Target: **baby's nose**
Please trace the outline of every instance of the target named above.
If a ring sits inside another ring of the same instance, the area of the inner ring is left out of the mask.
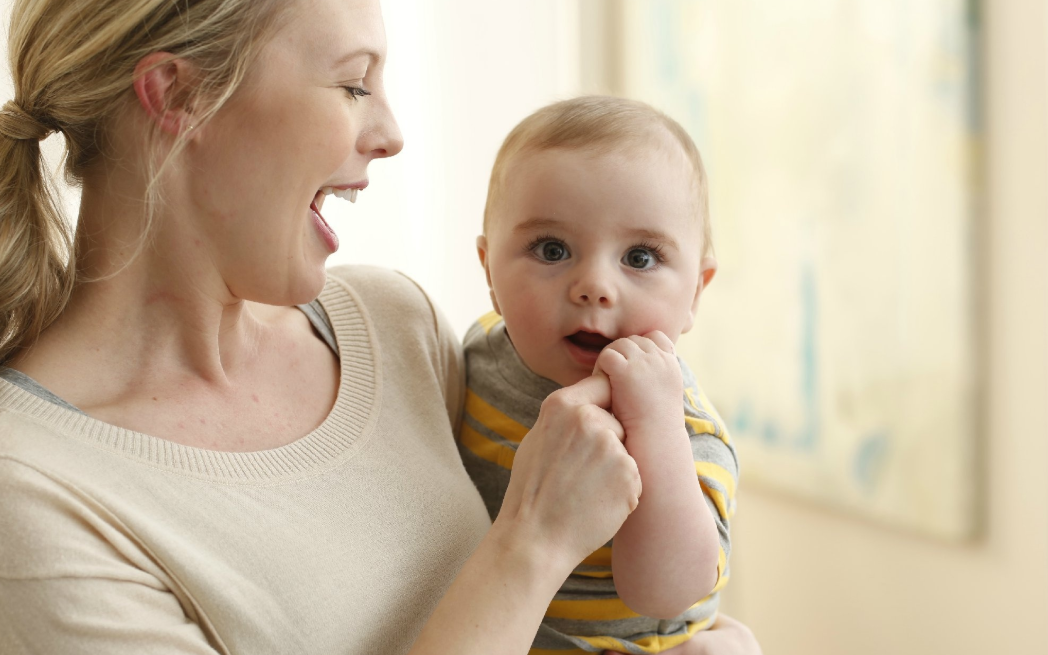
[[[613,286],[600,278],[584,278],[577,283],[572,290],[573,299],[576,303],[583,304],[595,304],[601,306],[611,306],[615,301],[615,292]]]

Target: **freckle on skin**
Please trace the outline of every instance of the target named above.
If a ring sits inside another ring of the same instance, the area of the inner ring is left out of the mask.
[[[260,401],[257,395],[258,394],[252,394],[252,398],[255,403],[259,403]]]
[[[206,425],[206,419],[202,418],[199,419],[199,420],[202,425]]]
[[[153,397],[152,399],[153,401],[157,401],[158,399],[157,397]]]

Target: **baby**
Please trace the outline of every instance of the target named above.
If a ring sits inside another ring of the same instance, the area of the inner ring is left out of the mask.
[[[611,97],[585,97],[552,104],[529,116],[508,135],[497,156],[491,177],[482,234],[476,242],[495,308],[466,334],[467,406],[459,441],[463,459],[494,520],[505,495],[517,446],[537,419],[542,401],[555,390],[594,375],[607,375],[612,389],[612,413],[625,429],[625,447],[638,465],[643,488],[640,502],[613,540],[582,562],[565,582],[549,608],[530,653],[592,652],[607,649],[630,653],[657,653],[677,645],[714,622],[720,590],[728,580],[729,520],[733,513],[737,473],[736,453],[721,420],[697,386],[691,371],[674,355],[674,342],[692,327],[700,296],[717,270],[711,247],[706,178],[699,154],[688,134],[673,120],[643,103]]]

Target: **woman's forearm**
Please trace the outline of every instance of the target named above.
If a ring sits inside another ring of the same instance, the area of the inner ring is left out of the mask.
[[[678,615],[710,592],[717,580],[718,532],[697,478],[688,435],[682,427],[652,425],[650,430],[638,430],[627,435],[626,447],[637,463],[643,485],[643,492],[638,508],[626,521],[615,537],[613,553],[613,573],[618,594],[630,608],[641,614],[658,618],[671,618]]]
[[[573,563],[565,562],[517,526],[501,525],[497,522],[468,560],[426,624],[409,655],[523,655],[528,652],[543,616],[554,595],[570,571]]]

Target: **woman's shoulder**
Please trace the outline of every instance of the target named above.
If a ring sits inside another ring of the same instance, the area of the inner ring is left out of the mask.
[[[423,308],[430,312],[432,306],[428,296],[414,280],[399,271],[375,266],[357,265],[343,265],[328,269],[328,286],[337,285],[348,289],[370,308],[373,304],[407,309],[414,307]]]
[[[439,331],[439,325],[442,321],[437,309],[421,286],[408,276],[398,271],[374,266],[348,265],[335,267],[328,270],[328,284],[320,300],[327,310],[340,292],[347,293],[376,326],[384,330],[405,329],[411,331],[421,330],[427,332]]]

